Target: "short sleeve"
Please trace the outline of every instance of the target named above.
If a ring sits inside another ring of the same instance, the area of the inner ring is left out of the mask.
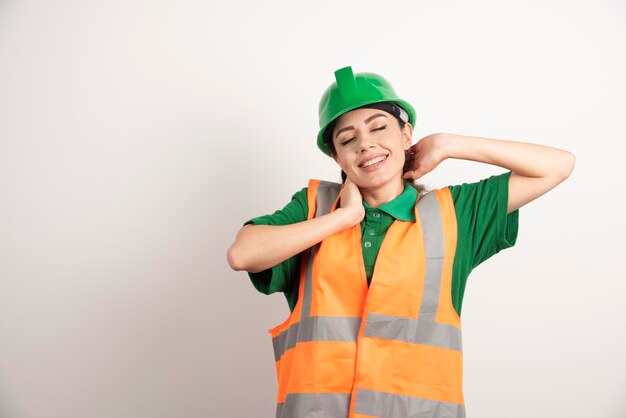
[[[474,183],[465,183],[454,186],[449,186],[454,203],[458,224],[459,240],[464,240],[463,246],[467,249],[468,255],[471,259],[471,269],[475,268],[484,261],[504,249],[514,246],[517,238],[518,228],[519,209],[507,214],[508,202],[508,187],[511,171],[502,174],[492,176]]]
[[[297,279],[299,278],[300,262],[299,254],[292,257],[266,270],[256,273],[248,273],[253,284],[258,291],[265,294],[271,294],[277,292],[284,292],[291,309],[293,309],[292,302],[295,306],[295,298],[297,298]],[[290,202],[281,209],[274,212],[273,214],[256,217],[247,221],[244,225],[250,224],[261,225],[286,225],[304,221],[306,220],[308,215],[307,188],[304,188],[294,194]]]

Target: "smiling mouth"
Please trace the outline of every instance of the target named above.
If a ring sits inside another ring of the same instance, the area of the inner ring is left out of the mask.
[[[387,155],[375,157],[360,164],[359,165],[360,168],[367,168],[380,163],[388,158],[388,153]]]

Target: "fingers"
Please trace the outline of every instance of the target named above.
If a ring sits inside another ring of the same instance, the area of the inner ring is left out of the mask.
[[[359,190],[355,183],[351,181],[349,177],[347,177],[345,182],[344,183],[346,188],[353,188],[357,190]]]
[[[403,178],[407,179],[411,179],[416,180],[422,177],[425,173],[420,169],[416,169],[418,170],[411,170],[404,173]]]

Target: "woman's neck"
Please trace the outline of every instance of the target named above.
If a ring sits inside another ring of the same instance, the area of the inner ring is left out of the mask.
[[[403,192],[404,188],[404,183],[401,177],[398,181],[391,181],[376,188],[365,189],[365,188],[360,189],[363,198],[370,207],[378,207],[393,200]]]

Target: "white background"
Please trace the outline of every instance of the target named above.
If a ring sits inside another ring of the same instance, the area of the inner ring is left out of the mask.
[[[577,164],[571,177],[548,194],[520,209],[518,243],[473,270],[463,304],[466,403],[469,418],[626,418],[626,288],[623,172],[626,135],[626,4],[622,1],[357,1],[343,2],[237,1],[0,1],[0,416],[14,418],[274,417],[276,381],[269,329],[285,319],[290,311],[282,294],[264,296],[256,291],[245,273],[231,271],[224,256],[239,227],[248,219],[283,207],[310,177],[338,181],[338,167],[315,147],[318,100],[338,68],[351,64],[356,72],[382,73],[417,110],[414,142],[434,131],[538,143],[572,151]],[[449,159],[420,181],[432,188],[473,181],[506,171],[502,167]]]

